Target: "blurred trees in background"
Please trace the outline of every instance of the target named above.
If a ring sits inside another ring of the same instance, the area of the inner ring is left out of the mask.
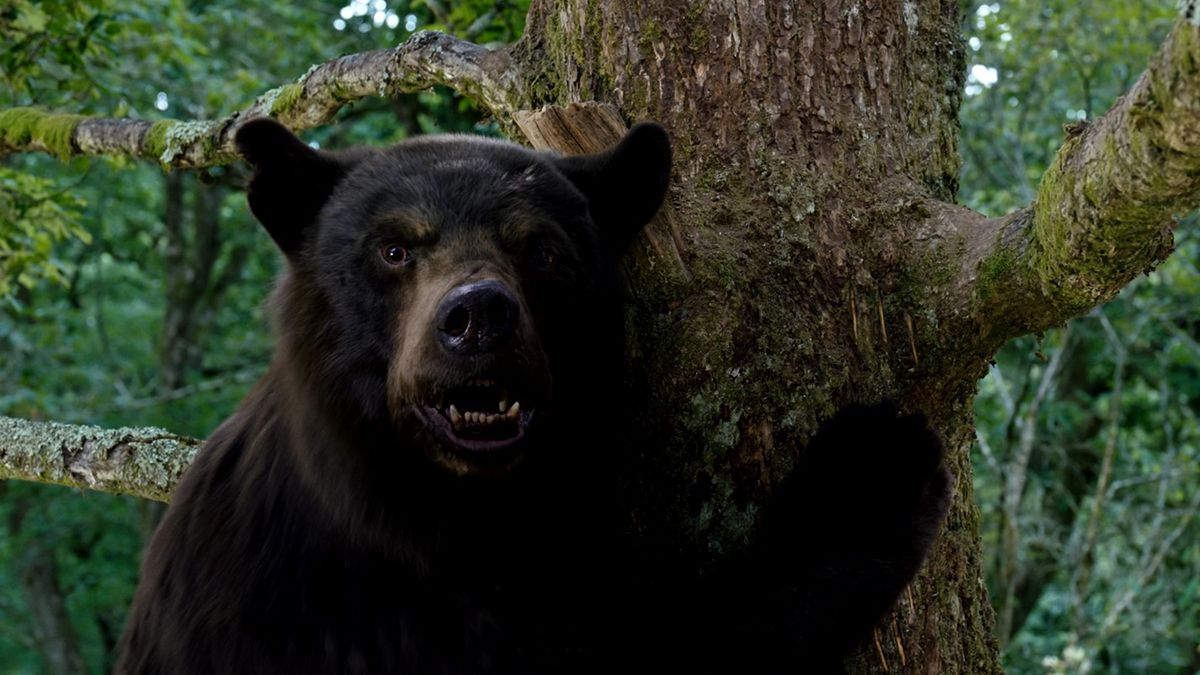
[[[978,400],[977,486],[998,635],[1009,672],[1194,673],[1200,671],[1200,423],[1200,245],[1194,225],[1176,231],[1178,250],[1157,272],[1127,289],[1118,300],[1040,338],[1015,340],[1000,354]],[[271,350],[261,303],[279,265],[274,249],[245,209],[238,168],[164,174],[153,166],[115,159],[79,159],[66,164],[38,155],[13,155],[0,162],[0,415],[106,425],[153,424],[202,437],[225,416],[265,367]],[[517,39],[528,2],[393,0],[281,3],[251,9],[242,3],[151,0],[134,9],[111,0],[0,0],[0,108],[27,105],[115,116],[203,118],[219,115],[339,54],[395,45],[417,29],[435,27],[481,43]],[[1105,5],[1057,1],[963,3],[970,73],[962,112],[964,168],[960,201],[994,216],[1025,204],[1062,141],[1064,125],[1085,124],[1131,86],[1176,14],[1167,0],[1129,0]],[[155,507],[128,499],[14,482],[0,484],[0,670],[7,672],[105,672],[135,582],[139,550],[157,515]],[[437,91],[364,103],[342,110],[341,123],[306,135],[323,147],[392,142],[417,133],[496,130],[468,101]]]
[[[1194,221],[1176,229],[1176,251],[1157,271],[1127,287],[1116,300],[1044,336],[1014,339],[999,355],[977,398],[977,443],[973,459],[980,506],[990,595],[997,614],[997,635],[1009,673],[1198,673],[1200,667],[1200,344],[1200,239]],[[1068,126],[1087,123],[1131,87],[1174,18],[1174,3],[1152,0],[1091,3],[1056,1],[964,3],[969,73],[961,119],[964,163],[960,201],[992,216],[1029,203]]]

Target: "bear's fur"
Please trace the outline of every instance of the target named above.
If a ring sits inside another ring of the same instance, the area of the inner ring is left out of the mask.
[[[421,138],[387,148],[332,153],[313,150],[271,119],[245,123],[237,133],[238,150],[257,169],[248,190],[250,207],[286,256],[287,266],[272,300],[278,345],[270,368],[235,413],[216,430],[182,481],[148,551],[118,657],[118,673],[411,673],[422,674],[833,672],[841,656],[881,617],[920,566],[945,512],[949,483],[938,438],[919,417],[900,416],[891,404],[848,407],[823,426],[768,509],[760,535],[746,555],[696,584],[646,561],[659,558],[627,544],[613,506],[621,453],[611,402],[620,396],[623,336],[616,273],[618,258],[660,206],[669,182],[671,147],[659,126],[640,124],[605,153],[564,158],[497,141],[459,136]]]

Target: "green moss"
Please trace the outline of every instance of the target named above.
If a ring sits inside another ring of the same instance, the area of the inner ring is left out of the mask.
[[[43,147],[60,159],[66,159],[77,152],[72,140],[75,129],[86,116],[50,113],[30,108],[14,108],[0,111],[0,140],[4,145],[17,148],[35,144]]]
[[[638,40],[639,47],[644,55],[649,55],[653,53],[653,45],[661,40],[662,36],[662,27],[657,21],[651,19],[646,21],[641,34]]]
[[[44,113],[28,108],[16,108],[0,112],[0,138],[7,146],[19,146],[27,144],[32,138],[33,127],[35,123]]]
[[[1168,46],[1147,69],[1147,81],[1135,88],[1122,129],[1097,123],[1082,134],[1068,138],[1039,185],[1030,258],[1036,281],[1062,318],[1080,314],[1113,295],[1131,277],[1155,261],[1145,257],[1147,244],[1161,242],[1160,256],[1167,246],[1162,233],[1172,211],[1184,211],[1196,206],[1194,177],[1200,173],[1200,162],[1185,149],[1191,145],[1189,114],[1178,108],[1179,102],[1193,100],[1195,87],[1190,85],[1200,74],[1200,39],[1194,30],[1175,31]]]
[[[704,15],[708,5],[706,1],[697,0],[688,5],[686,20],[689,32],[688,47],[695,51],[702,51],[708,45],[711,35],[708,22]]]
[[[1085,312],[1108,295],[1108,286],[1115,282],[1114,270],[1121,266],[1125,249],[1145,240],[1148,233],[1158,230],[1169,213],[1160,202],[1145,198],[1171,193],[1169,172],[1145,176],[1141,200],[1135,195],[1114,195],[1114,184],[1122,181],[1129,171],[1125,154],[1141,157],[1149,155],[1138,144],[1154,141],[1143,134],[1133,134],[1130,140],[1133,147],[1123,151],[1111,134],[1105,140],[1102,152],[1090,153],[1086,172],[1072,165],[1081,141],[1073,138],[1068,140],[1040,183],[1033,225],[1035,237],[1032,253],[1033,268],[1045,291],[1068,316]]]
[[[1003,292],[1011,282],[1012,276],[1018,272],[1018,262],[1017,257],[1011,250],[1001,247],[998,252],[983,260],[979,266],[977,278],[977,286],[980,296],[985,302],[997,292]]]
[[[274,98],[269,107],[269,112],[274,116],[278,116],[291,110],[302,97],[304,89],[303,85],[298,83],[293,83],[279,88],[273,91]]]
[[[75,129],[84,118],[84,116],[60,114],[58,115],[46,115],[35,127],[35,133],[53,154],[62,160],[69,157],[76,152],[72,140]]]
[[[339,103],[346,103],[358,100],[351,88],[341,84],[336,80],[331,80],[328,87],[328,92],[329,96]]]
[[[154,123],[147,132],[143,141],[143,155],[160,158],[166,149],[166,138],[168,130],[176,123],[170,120],[162,120]]]
[[[1063,268],[1070,265],[1080,271],[1080,266],[1087,266],[1089,262],[1072,250],[1067,241],[1068,225],[1060,219],[1060,206],[1071,203],[1075,189],[1075,173],[1066,167],[1067,162],[1079,145],[1078,137],[1067,140],[1050,169],[1044,174],[1039,188],[1033,225],[1034,237],[1032,256],[1033,268],[1046,292],[1054,296],[1056,304],[1065,308],[1078,307],[1081,311],[1091,306],[1092,302],[1077,284],[1063,282],[1070,279],[1073,272]]]
[[[933,288],[940,289],[948,286],[956,280],[958,272],[956,258],[948,253],[941,244],[931,252],[923,256],[919,265],[927,288]]]
[[[202,155],[209,158],[218,153],[217,139],[209,136],[214,123],[206,121],[190,122],[183,122],[175,120],[161,120],[154,123],[147,132],[143,140],[142,156],[156,159],[163,164],[170,164],[177,156],[196,143],[202,143]]]
[[[585,18],[586,34],[591,46],[594,57],[584,57],[582,63],[586,63],[590,60],[596,63],[596,75],[593,81],[595,85],[590,95],[583,97],[598,100],[609,100],[617,75],[613,68],[613,63],[604,56],[605,50],[604,20],[599,0],[588,0],[587,12]]]

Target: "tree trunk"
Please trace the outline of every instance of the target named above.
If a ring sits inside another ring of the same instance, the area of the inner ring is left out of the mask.
[[[240,275],[248,252],[244,245],[225,246],[222,239],[220,209],[224,190],[219,184],[198,179],[183,172],[172,172],[164,176],[164,209],[166,296],[160,363],[160,387],[164,396],[185,385],[188,374],[199,370],[202,364],[203,340],[216,309],[229,285]],[[191,220],[185,219],[185,193],[191,191]],[[223,257],[226,263],[218,275],[218,263]]]
[[[37,537],[28,537],[27,546],[16,554],[15,568],[21,592],[30,618],[34,641],[46,671],[58,675],[84,675],[88,671],[80,651],[77,636],[68,616],[64,595],[59,582],[59,572],[55,552]],[[10,540],[18,539],[33,503],[28,497],[14,499],[7,519],[6,532]],[[0,482],[0,496],[7,492]]]
[[[20,574],[20,585],[34,629],[34,637],[47,672],[62,675],[83,675],[87,673],[87,668],[80,652],[77,638],[73,627],[70,622],[62,591],[59,585],[57,561],[52,551],[39,543],[24,551],[18,563]]]
[[[953,200],[959,166],[956,120],[964,68],[956,0],[852,2],[712,0],[708,2],[535,0],[515,58],[529,73],[529,107],[599,101],[612,102],[626,119],[653,118],[669,127],[677,153],[669,222],[685,224],[677,234],[668,226],[649,238],[630,266],[632,309],[629,320],[642,431],[654,438],[658,454],[644,459],[628,492],[634,525],[649,535],[671,537],[695,552],[701,565],[743,545],[752,532],[760,506],[818,422],[846,401],[895,397],[906,407],[925,411],[948,440],[951,467],[958,479],[953,509],[932,559],[891,616],[851,661],[851,672],[1000,672],[992,635],[992,614],[982,580],[978,522],[967,455],[973,438],[972,397],[991,353],[970,341],[981,329],[934,306],[957,273],[920,239],[928,200]],[[855,476],[837,476],[849,493],[855,489]],[[531,127],[561,124],[544,114]],[[586,114],[570,108],[554,117]]]

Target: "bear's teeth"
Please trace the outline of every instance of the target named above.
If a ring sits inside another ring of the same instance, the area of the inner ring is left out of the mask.
[[[519,402],[514,402],[506,412],[496,413],[490,413],[475,411],[460,412],[455,405],[451,404],[447,410],[447,415],[455,428],[464,425],[487,426],[506,421],[514,421],[518,419],[520,412]]]

